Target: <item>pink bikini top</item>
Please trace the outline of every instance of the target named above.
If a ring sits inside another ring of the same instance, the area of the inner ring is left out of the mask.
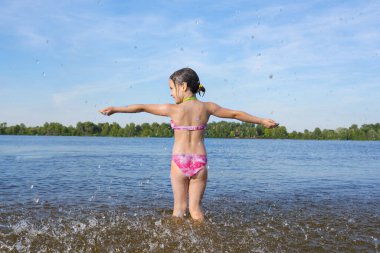
[[[176,126],[174,122],[173,121],[172,119],[171,122],[171,128],[175,130],[186,130],[191,131],[198,130],[202,130],[206,129],[207,124],[205,124],[197,126]]]

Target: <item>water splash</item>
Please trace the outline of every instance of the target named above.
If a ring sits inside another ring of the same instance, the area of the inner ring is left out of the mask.
[[[338,245],[344,252],[360,250],[378,251],[378,240],[376,236],[356,237],[354,241],[345,239],[361,231],[355,231],[358,227],[347,229],[343,224],[339,227],[338,216],[334,216],[334,209],[325,216],[319,207],[310,214],[311,208],[292,209],[276,202],[268,202],[264,200],[259,200],[255,203],[231,202],[233,198],[222,198],[214,200],[207,206],[206,219],[205,223],[199,224],[178,212],[179,219],[171,218],[170,210],[163,210],[167,213],[162,215],[162,210],[149,208],[142,210],[138,207],[127,207],[111,208],[104,210],[92,207],[84,208],[55,207],[31,209],[26,213],[20,213],[21,208],[9,215],[1,216],[1,223],[7,218],[9,224],[6,228],[0,227],[1,231],[6,233],[0,233],[0,251],[36,252],[41,251],[76,252],[96,251],[103,252],[127,252],[133,249],[138,252],[158,251],[179,252],[195,251],[200,252],[234,252],[238,251],[243,252],[289,252],[293,250],[312,252],[314,245],[323,245],[322,251],[331,252]],[[334,224],[338,227],[336,232],[332,232],[328,227],[324,228],[324,224]],[[266,212],[270,208],[270,213]]]

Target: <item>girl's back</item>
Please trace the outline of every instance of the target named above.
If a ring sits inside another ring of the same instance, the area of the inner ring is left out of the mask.
[[[172,124],[176,127],[189,126],[203,128],[200,126],[204,126],[207,124],[210,115],[207,109],[207,104],[202,102],[198,100],[192,100],[177,105],[175,112],[172,116]],[[207,154],[203,143],[204,136],[206,129],[202,129],[200,130],[174,130],[174,135],[175,139],[173,149],[173,153],[178,153]]]

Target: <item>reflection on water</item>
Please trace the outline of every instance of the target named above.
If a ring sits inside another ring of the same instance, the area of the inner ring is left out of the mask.
[[[379,252],[380,226],[380,155],[380,143],[375,142],[235,140],[206,139],[209,156],[209,180],[204,201],[206,220],[204,224],[195,223],[187,216],[181,220],[171,218],[172,199],[169,176],[170,155],[172,139],[48,137],[0,136],[1,179],[0,184],[0,252],[9,252],[171,252]]]

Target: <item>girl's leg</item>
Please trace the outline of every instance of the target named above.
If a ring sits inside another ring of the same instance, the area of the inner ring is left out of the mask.
[[[172,160],[171,169],[171,181],[174,199],[173,217],[174,216],[178,217],[182,217],[185,215],[187,207],[187,201],[189,185],[189,179],[182,172]]]
[[[201,203],[206,186],[207,182],[207,177],[208,173],[207,168],[202,169],[204,170],[199,171],[196,175],[191,178],[189,186],[189,210],[192,218],[195,220],[203,221],[204,219],[204,215],[201,207]]]

